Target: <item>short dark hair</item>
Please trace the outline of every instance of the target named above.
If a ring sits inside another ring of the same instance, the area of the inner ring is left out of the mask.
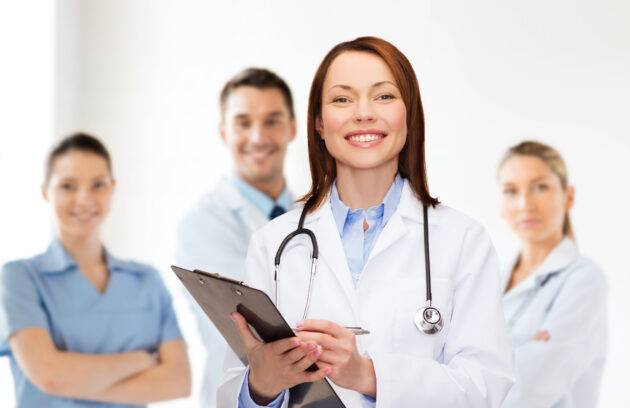
[[[55,160],[59,157],[70,151],[77,151],[93,153],[105,159],[107,163],[110,174],[112,174],[112,168],[110,155],[107,149],[102,142],[95,137],[85,133],[77,132],[65,137],[53,146],[46,158],[44,184],[44,186],[47,186],[50,180]]]
[[[221,117],[224,119],[226,103],[229,96],[235,89],[244,86],[249,86],[260,89],[271,89],[275,88],[281,91],[283,95],[290,114],[291,118],[295,118],[292,95],[288,86],[284,80],[276,74],[268,69],[251,67],[243,70],[230,79],[224,86],[220,94]]]

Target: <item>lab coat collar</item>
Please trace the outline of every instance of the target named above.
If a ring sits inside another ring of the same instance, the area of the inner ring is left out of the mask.
[[[229,179],[226,175],[220,179],[214,191],[213,196],[228,210],[239,213],[240,217],[246,226],[250,226],[252,232],[269,221],[268,214],[264,214],[252,203],[244,196],[239,191]]]
[[[356,304],[356,291],[351,276],[339,232],[332,213],[329,195],[320,207],[314,210],[306,216],[304,226],[313,230],[318,239],[319,255],[320,259],[327,262],[352,305]],[[402,193],[398,207],[385,227],[371,252],[369,260],[392,245],[407,234],[408,228],[403,219],[410,219],[421,225],[423,221],[422,212],[422,204],[417,198],[408,182],[405,178]],[[430,207],[429,212],[429,224],[436,224],[438,220],[438,212]],[[298,221],[296,217],[292,222],[297,226]]]
[[[408,179],[403,179],[404,183],[399,204],[394,214],[398,214],[402,217],[422,224],[423,220],[422,211],[423,207],[422,202],[418,199],[409,182]],[[308,214],[305,219],[305,226],[316,222],[322,215],[325,211],[332,213],[330,206],[330,191],[324,200],[322,205]],[[429,206],[428,217],[429,225],[434,225],[439,224],[440,212]],[[291,222],[297,226],[298,220],[297,218]]]
[[[556,245],[539,266],[523,281],[518,285],[505,294],[508,295],[514,295],[530,289],[539,285],[551,274],[558,273],[565,269],[578,258],[579,254],[576,246],[571,238],[566,237]],[[520,254],[515,256],[513,262],[509,264],[509,268],[504,272],[504,293],[510,279],[511,273],[519,258]]]

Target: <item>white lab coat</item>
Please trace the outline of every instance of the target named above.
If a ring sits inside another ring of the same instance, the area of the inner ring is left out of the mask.
[[[249,241],[253,232],[269,221],[268,217],[264,214],[252,203],[242,195],[229,179],[223,177],[212,192],[204,196],[196,206],[186,214],[179,226],[176,248],[176,264],[187,269],[200,269],[236,279],[241,279]],[[199,402],[201,407],[210,408],[216,406],[216,390],[220,382],[222,362],[227,345],[222,336],[190,295],[185,291],[197,322],[203,344],[207,353]]]
[[[429,211],[429,224],[433,303],[443,314],[444,328],[439,334],[429,335],[417,331],[413,321],[416,310],[426,304],[422,208],[406,180],[400,203],[376,242],[358,282],[354,288],[340,237],[327,199],[323,206],[306,217],[305,227],[312,229],[319,240],[319,267],[315,280],[309,318],[327,319],[346,326],[360,326],[371,331],[369,335],[357,336],[359,351],[373,360],[377,381],[377,407],[499,407],[512,383],[513,370],[506,325],[503,319],[498,262],[488,234],[478,223],[456,211],[441,205]],[[274,220],[255,233],[250,244],[245,270],[245,281],[274,298],[274,255],[282,239],[296,228],[301,210],[295,210]],[[307,295],[311,248],[309,239],[302,234],[288,244],[281,259],[279,309],[290,325],[301,320]],[[227,351],[222,384],[216,396],[220,407],[237,407],[239,394],[246,370],[232,351]],[[362,407],[360,393],[332,385],[348,408]]]
[[[596,264],[580,255],[571,239],[565,238],[552,251],[538,268],[526,279],[504,295],[504,308],[506,320],[511,323],[510,340],[514,351],[516,375],[516,382],[504,403],[503,408],[523,407],[534,408],[591,408],[596,407],[607,348],[607,285],[605,277]],[[544,342],[531,340],[541,329],[550,332],[550,341]],[[514,262],[503,273],[503,288],[507,286]],[[542,287],[541,283],[551,274],[553,274]]]

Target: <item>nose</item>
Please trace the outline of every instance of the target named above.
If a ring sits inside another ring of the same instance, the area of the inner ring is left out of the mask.
[[[261,143],[264,139],[264,127],[261,123],[257,122],[254,122],[251,127],[250,130],[249,136],[248,138],[250,143],[255,143],[253,144]]]
[[[367,98],[361,98],[355,106],[353,120],[357,123],[369,123],[375,121],[375,115],[371,101]]]
[[[519,208],[524,210],[528,210],[533,208],[534,206],[534,198],[532,193],[528,191],[525,191],[524,193],[520,195],[518,202]]]
[[[92,193],[89,188],[79,188],[75,197],[77,205],[78,204],[87,204],[91,202],[92,200]]]

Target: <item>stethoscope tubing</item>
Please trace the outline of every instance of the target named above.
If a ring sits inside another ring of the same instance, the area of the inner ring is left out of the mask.
[[[310,208],[309,202],[307,202],[302,211],[297,228],[286,236],[278,247],[274,260],[275,304],[279,309],[279,268],[282,254],[285,248],[294,237],[304,234],[310,238],[312,246],[312,261],[306,303],[302,319],[303,321],[307,317],[311,302],[314,278],[317,272],[318,250],[318,244],[315,234],[309,229],[303,227],[305,217]],[[428,215],[428,207],[423,204],[423,224],[425,259],[426,292],[427,306],[418,310],[424,322],[417,322],[418,329],[423,331],[428,334],[432,334],[440,331],[442,326],[442,319],[440,313],[436,308],[432,307],[432,299],[429,246]],[[427,310],[433,310],[437,315],[440,320],[436,323],[430,322],[427,318],[425,312]],[[426,325],[426,327],[420,326]]]

